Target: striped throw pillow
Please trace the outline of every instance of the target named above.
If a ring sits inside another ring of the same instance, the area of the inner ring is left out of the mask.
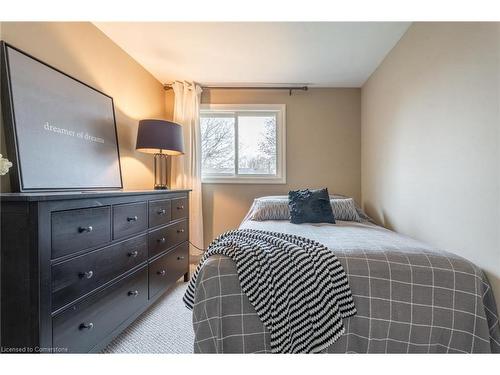
[[[347,198],[345,199],[331,199],[330,203],[332,207],[333,213],[336,220],[361,222],[362,221],[356,209],[355,203],[352,198]]]
[[[258,221],[273,220],[290,220],[290,214],[288,204],[288,199],[279,199],[281,198],[271,199],[261,198],[254,201],[253,211],[249,217],[250,220]]]

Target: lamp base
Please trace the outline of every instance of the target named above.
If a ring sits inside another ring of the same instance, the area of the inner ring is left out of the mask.
[[[154,155],[154,190],[169,190],[169,177],[168,162],[167,155],[160,152]]]
[[[154,188],[156,190],[169,190],[169,187],[164,185],[155,185]]]

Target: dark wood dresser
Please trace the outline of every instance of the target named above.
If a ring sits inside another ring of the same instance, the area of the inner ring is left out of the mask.
[[[187,282],[189,269],[188,222],[189,190],[172,190],[168,191],[131,191],[64,193],[19,193],[1,194],[1,352],[96,352],[102,349],[153,303],[182,276]]]

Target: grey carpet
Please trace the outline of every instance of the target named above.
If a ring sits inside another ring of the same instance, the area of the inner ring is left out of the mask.
[[[145,312],[131,325],[122,333],[111,342],[103,351],[103,353],[192,353],[193,349],[194,337],[192,325],[192,312],[185,307],[182,299],[188,283],[184,283],[181,279],[166,294],[149,309]]]

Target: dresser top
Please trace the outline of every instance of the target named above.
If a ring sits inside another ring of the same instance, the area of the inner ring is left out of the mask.
[[[97,190],[93,191],[81,191],[59,192],[37,192],[15,193],[0,193],[0,201],[41,201],[62,200],[75,199],[98,198],[118,197],[142,195],[156,195],[187,192],[192,191],[188,189],[174,189],[170,190],[123,190],[101,191]]]

